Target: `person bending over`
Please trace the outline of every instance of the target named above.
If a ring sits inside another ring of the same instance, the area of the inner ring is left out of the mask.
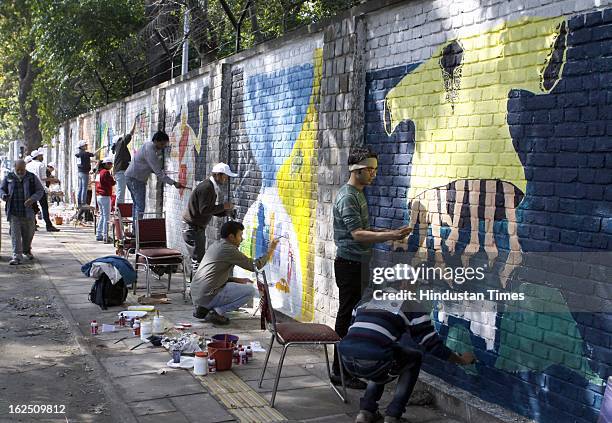
[[[385,384],[398,377],[394,395],[386,410],[384,423],[400,422],[419,375],[424,352],[460,365],[474,364],[475,357],[470,351],[458,355],[445,346],[432,324],[429,313],[424,305],[413,301],[401,301],[381,299],[372,295],[369,300],[365,299],[353,310],[353,321],[346,335],[339,344],[341,360],[350,376],[368,381],[364,395],[360,400],[360,411],[356,418],[355,423],[368,423],[378,421],[381,417],[378,411],[378,402],[382,396]],[[388,288],[385,292],[398,292]]]

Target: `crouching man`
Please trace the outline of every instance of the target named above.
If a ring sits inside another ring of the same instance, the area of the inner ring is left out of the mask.
[[[206,252],[193,278],[191,285],[191,293],[194,306],[194,317],[201,319],[207,318],[209,322],[219,325],[229,324],[230,320],[223,314],[237,309],[253,298],[255,290],[251,285],[252,281],[247,278],[238,278],[230,276],[235,265],[249,271],[254,271],[254,264],[260,270],[268,261],[272,255],[278,243],[277,239],[272,241],[266,254],[254,261],[239,250],[244,227],[240,222],[228,221],[221,228],[221,239],[212,245]]]
[[[10,223],[10,229],[13,251],[13,256],[9,263],[12,265],[20,265],[23,255],[30,260],[34,259],[31,249],[31,245],[35,230],[35,212],[33,207],[42,198],[45,193],[44,189],[39,179],[32,173],[26,171],[26,164],[24,160],[16,160],[14,167],[14,172],[9,172],[0,185],[0,196],[6,203],[6,213],[7,219]]]
[[[360,411],[356,418],[355,423],[368,423],[378,421],[381,417],[378,411],[378,402],[382,396],[385,384],[399,377],[393,398],[386,410],[384,422],[389,423],[400,422],[418,378],[421,366],[423,352],[429,353],[441,359],[462,365],[474,364],[475,356],[470,352],[466,352],[461,355],[456,354],[446,347],[434,328],[425,305],[411,301],[402,301],[381,299],[370,290],[353,312],[353,321],[346,335],[339,344],[339,348],[343,364],[351,376],[367,381],[367,387],[364,395],[360,400]],[[384,293],[396,293],[394,288],[386,288]]]

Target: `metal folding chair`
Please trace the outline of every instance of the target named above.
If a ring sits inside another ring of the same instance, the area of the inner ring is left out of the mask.
[[[258,386],[261,388],[270,355],[275,339],[283,348],[278,367],[271,398],[270,404],[273,408],[283,364],[288,348],[293,345],[320,345],[324,347],[327,371],[331,387],[343,402],[347,402],[347,396],[342,365],[340,369],[343,393],[341,394],[331,381],[331,375],[327,345],[337,345],[341,339],[332,328],[324,324],[293,322],[276,322],[275,313],[272,304],[265,272],[256,270],[256,280],[260,298],[261,320],[262,329],[268,329],[272,334]]]

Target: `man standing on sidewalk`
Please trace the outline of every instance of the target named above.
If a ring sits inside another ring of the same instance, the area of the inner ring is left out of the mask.
[[[77,158],[78,180],[78,195],[77,199],[79,207],[87,204],[87,195],[89,183],[89,174],[91,170],[91,159],[95,154],[87,151],[88,145],[86,140],[80,140],[78,146],[78,150],[75,156]]]
[[[136,124],[136,119],[129,134],[124,135],[123,137],[117,136],[112,148],[114,155],[113,171],[116,184],[116,203],[124,203],[125,201],[126,180],[125,173],[131,161],[131,155],[129,150],[129,146],[135,130]]]
[[[31,251],[31,245],[35,230],[35,214],[32,206],[44,196],[44,189],[41,183],[36,176],[26,170],[26,165],[24,160],[16,160],[15,165],[14,172],[9,173],[4,179],[0,185],[0,198],[7,203],[5,207],[7,219],[10,223],[10,229],[13,251],[13,256],[9,264],[14,265],[20,264],[22,259],[22,253],[30,260],[34,258]]]
[[[188,251],[191,258],[192,270],[192,275],[195,273],[201,260],[205,253],[206,243],[205,230],[213,215],[220,217],[231,213],[233,209],[233,204],[229,202],[220,203],[221,196],[219,186],[228,184],[229,177],[235,177],[238,175],[231,171],[230,167],[224,163],[218,163],[213,168],[210,178],[200,183],[192,192],[189,199],[187,208],[183,214],[183,238],[187,246]]]
[[[350,324],[352,312],[361,299],[363,289],[368,285],[369,273],[369,265],[372,244],[393,240],[399,240],[405,238],[412,230],[406,227],[394,230],[370,228],[368,206],[364,192],[364,188],[372,183],[376,175],[378,166],[377,155],[366,148],[356,148],[350,152],[348,160],[350,175],[349,181],[339,190],[333,209],[334,240],[337,248],[334,265],[336,284],[339,290],[339,304],[335,326],[336,333],[342,338],[346,335]],[[334,357],[332,382],[337,385],[341,384],[339,362],[336,353]],[[352,378],[345,382],[347,387],[357,389],[365,389],[366,384],[358,379]]]
[[[26,165],[26,170],[36,176],[39,180],[45,191],[39,202],[43,218],[46,224],[46,230],[49,232],[57,232],[61,231],[52,225],[49,213],[49,207],[47,194],[48,190],[46,187],[47,177],[47,167],[43,162],[43,151],[39,149],[32,152],[31,155],[32,161]]]
[[[146,142],[135,154],[125,173],[126,179],[126,183],[132,197],[134,210],[133,215],[135,219],[141,217],[145,210],[146,200],[146,192],[147,182],[152,172],[155,173],[158,179],[179,189],[184,187],[181,183],[170,178],[164,173],[161,153],[166,147],[169,141],[168,135],[164,131],[159,131],[153,135],[152,142]]]

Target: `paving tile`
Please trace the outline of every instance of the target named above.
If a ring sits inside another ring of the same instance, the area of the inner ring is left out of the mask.
[[[145,355],[131,355],[116,356],[102,359],[101,362],[104,367],[111,376],[116,377],[148,373],[154,373],[161,368],[165,368],[166,364],[169,359],[169,354],[165,352],[153,353]]]
[[[147,401],[137,402],[129,404],[130,407],[136,416],[142,416],[154,414],[173,412],[177,410],[176,409],[169,399],[156,399]]]
[[[302,422],[315,423],[354,423],[355,418],[347,414],[338,414],[334,415],[301,420]]]
[[[208,394],[196,394],[191,395],[172,397],[170,400],[179,411],[186,416],[188,420],[194,423],[204,422],[209,423],[225,422],[234,420],[234,416],[227,412],[213,397]]]
[[[251,361],[248,365],[232,367],[232,371],[244,381],[258,381],[261,374],[262,368],[259,367],[255,368],[251,367]],[[311,374],[302,366],[283,366],[282,373],[282,377],[305,376]],[[276,375],[276,365],[271,365],[269,364],[265,374],[264,379],[273,379]]]
[[[318,386],[326,386],[328,383],[312,375],[306,375],[308,376],[285,377],[280,378],[278,387],[278,391],[317,387]],[[264,379],[261,389],[258,386],[258,381],[249,381],[246,383],[258,392],[271,392],[274,384],[274,379]]]
[[[167,413],[150,415],[139,417],[138,420],[139,423],[191,423],[184,415],[179,412],[170,412],[172,413]]]
[[[276,397],[275,408],[285,416],[288,420],[301,420],[353,412],[358,408],[358,402],[353,402],[345,405],[336,394],[329,387],[323,386],[300,389],[296,389],[278,392]],[[268,401],[271,397],[271,393],[264,393],[263,395]]]
[[[148,374],[130,376],[115,378],[114,382],[122,389],[124,398],[129,402],[134,401],[142,401],[159,398],[200,393],[206,392],[203,386],[199,383],[187,371],[179,370],[175,370],[164,375]]]

